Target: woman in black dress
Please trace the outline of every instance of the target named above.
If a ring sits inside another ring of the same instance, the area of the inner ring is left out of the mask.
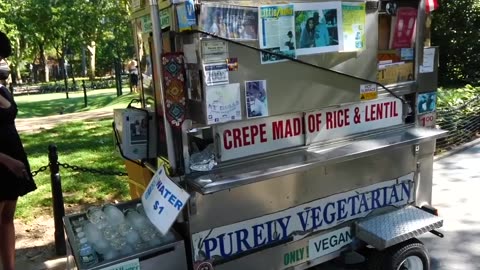
[[[16,206],[17,198],[26,194],[36,189],[25,152],[20,138],[15,126],[15,120],[17,113],[17,107],[12,96],[6,87],[0,84],[0,255],[4,270],[15,270],[15,240],[14,215]],[[0,62],[11,54],[10,42],[4,33],[0,32]],[[5,80],[9,74],[8,65],[0,66],[0,80]]]

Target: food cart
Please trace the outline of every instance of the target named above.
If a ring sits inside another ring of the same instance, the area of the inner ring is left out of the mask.
[[[161,232],[175,232],[178,245],[174,250],[185,248],[185,263],[172,253],[172,260],[183,263],[165,268],[160,264],[148,269],[307,269],[336,258],[347,258],[352,254],[362,255],[370,269],[431,269],[425,246],[416,237],[427,232],[442,236],[437,230],[444,223],[431,203],[433,159],[436,139],[446,135],[444,131],[435,128],[438,48],[424,46],[426,31],[425,1],[266,1],[234,0],[132,1],[132,17],[141,83],[141,108],[130,107],[115,114],[115,124],[122,156],[149,169],[154,175],[141,198],[147,217]],[[145,118],[144,125],[137,125],[130,114]]]

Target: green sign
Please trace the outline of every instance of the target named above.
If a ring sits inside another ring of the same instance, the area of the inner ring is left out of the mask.
[[[161,29],[164,29],[170,27],[170,9],[165,9],[160,11],[160,21]],[[150,15],[146,15],[142,17],[141,16],[142,33],[147,33],[152,32],[153,29]]]
[[[170,17],[170,8],[168,8],[160,11],[160,21],[161,29],[163,29],[167,28],[171,26],[170,23],[171,18]]]

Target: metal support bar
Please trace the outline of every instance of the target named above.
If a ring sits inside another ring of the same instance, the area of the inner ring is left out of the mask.
[[[177,168],[176,163],[173,138],[172,131],[170,126],[166,118],[166,112],[165,108],[164,99],[163,79],[162,72],[161,55],[163,50],[162,47],[162,35],[160,23],[158,4],[157,0],[150,0],[150,14],[152,23],[152,27],[154,48],[155,53],[156,54],[152,55],[154,66],[154,79],[158,80],[157,83],[161,101],[157,100],[157,107],[160,103],[162,114],[164,119],[163,122],[165,126],[165,133],[167,149],[168,158],[171,169],[175,172]]]
[[[55,240],[56,254],[60,256],[66,255],[66,245],[64,233],[62,220],[65,214],[62,189],[61,184],[61,179],[59,171],[57,148],[55,145],[50,145],[48,149],[49,149],[49,161],[51,180],[51,184],[53,205],[53,209],[55,229]]]

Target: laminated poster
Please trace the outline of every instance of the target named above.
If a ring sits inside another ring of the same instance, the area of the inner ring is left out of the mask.
[[[351,2],[342,2],[342,8],[343,30],[344,44],[343,51],[356,51],[361,50],[366,48],[366,34],[365,30],[366,12],[365,3]]]
[[[176,7],[177,13],[178,25],[180,32],[184,31],[191,30],[191,26],[192,26],[196,25],[196,16],[195,11],[194,4],[193,0],[188,0],[184,3]]]
[[[258,27],[259,31],[260,48],[265,50],[274,52],[274,53],[288,56],[292,58],[296,57],[295,49],[296,45],[294,22],[294,6],[290,4],[286,5],[280,5],[262,6],[259,8],[260,12],[260,18]],[[288,61],[277,55],[265,53],[261,52],[261,63],[264,64]]]
[[[296,50],[297,55],[306,55],[330,52],[336,52],[343,48],[343,43],[341,2],[321,2],[316,3],[303,3],[295,4],[295,20]]]
[[[251,118],[262,117],[268,116],[268,100],[266,84],[266,80],[259,80],[255,81],[246,81],[245,84],[246,106],[247,114],[247,118]]]
[[[207,124],[214,124],[226,122],[234,120],[241,120],[242,114],[241,107],[240,86],[239,82],[234,84],[230,84],[214,86],[207,86],[206,89],[207,120]]]
[[[258,40],[258,35],[257,27],[258,23],[258,8],[222,5],[203,4],[201,7],[201,11],[199,21],[199,30],[213,34],[222,37],[235,40]]]

